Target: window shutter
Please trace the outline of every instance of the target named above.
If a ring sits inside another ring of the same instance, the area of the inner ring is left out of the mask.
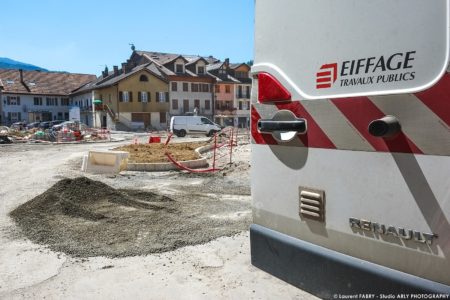
[[[147,101],[150,102],[151,100],[151,93],[149,92],[147,92]]]
[[[20,105],[20,96],[17,96],[17,105]],[[19,119],[20,119],[20,118],[19,117]]]
[[[159,92],[157,92],[155,93],[156,99],[155,97],[156,101],[157,102],[161,101],[159,99]]]
[[[18,120],[21,121],[22,120],[21,116],[21,112],[18,112]]]
[[[165,95],[165,99],[166,101],[164,102],[169,102],[169,92],[166,92]]]
[[[133,102],[133,94],[131,90],[129,93],[129,102]]]
[[[10,123],[11,119],[11,112],[8,112],[8,120]]]
[[[122,102],[123,102],[123,92],[121,91],[119,91],[119,101]]]
[[[10,96],[7,96],[7,105],[10,105]]]
[[[138,100],[137,98],[138,102],[141,102],[141,98],[142,100],[141,96],[141,92],[139,90],[138,93]]]

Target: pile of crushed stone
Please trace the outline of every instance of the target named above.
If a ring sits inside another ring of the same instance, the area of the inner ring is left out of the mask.
[[[45,192],[15,209],[10,214],[19,227],[22,234],[34,242],[44,245],[55,251],[59,251],[77,257],[101,256],[118,257],[142,255],[173,250],[183,246],[204,243],[222,236],[229,236],[248,229],[250,222],[250,215],[237,218],[216,217],[223,216],[242,210],[242,201],[224,201],[217,197],[208,197],[200,195],[174,195],[169,197],[148,191],[136,190],[115,189],[101,182],[84,177],[72,179],[62,179]],[[250,203],[245,208],[249,209]]]

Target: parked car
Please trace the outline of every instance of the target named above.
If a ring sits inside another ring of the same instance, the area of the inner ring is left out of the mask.
[[[16,122],[12,124],[11,127],[12,129],[21,130],[25,129],[26,127],[26,122]]]
[[[41,122],[38,127],[45,130],[46,129],[52,128],[51,127],[51,121],[43,121],[45,122]]]
[[[86,124],[76,121],[65,121],[61,123],[53,126],[51,127],[53,131],[58,131],[65,127],[66,127],[70,130],[77,130],[82,131],[86,130],[87,126]]]
[[[65,120],[53,120],[55,121],[51,121],[51,126],[49,127],[54,127],[52,126],[60,124],[67,121]]]
[[[215,133],[220,131],[221,127],[205,117],[199,116],[172,116],[170,123],[170,131],[179,137],[183,137],[187,134],[206,134],[207,136],[211,136]]]
[[[33,122],[28,124],[27,123],[26,129],[30,130],[28,129],[38,128],[40,123],[41,122]]]

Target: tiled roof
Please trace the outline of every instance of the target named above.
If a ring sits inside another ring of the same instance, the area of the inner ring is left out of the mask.
[[[21,82],[19,70],[7,69],[0,69],[0,78],[4,84],[4,93],[38,94],[55,95],[68,95],[74,90],[92,81],[96,80],[96,76],[88,74],[80,74],[57,72],[27,71],[23,70],[23,82]]]
[[[120,81],[144,69],[152,74],[157,77],[164,81],[167,81],[163,73],[157,65],[153,63],[148,63],[146,64],[138,65],[129,72],[125,73],[121,73],[115,77],[112,72],[112,74],[105,78],[101,78],[82,87],[74,92],[74,93],[78,94],[91,91],[92,89],[103,88],[108,87],[114,85]]]
[[[216,63],[207,65],[207,67],[206,65],[207,71],[211,71],[219,69],[224,63],[225,62],[218,62]]]

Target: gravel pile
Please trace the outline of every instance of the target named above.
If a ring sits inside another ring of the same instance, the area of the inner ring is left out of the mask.
[[[21,230],[22,234],[37,243],[45,245],[55,251],[60,251],[73,256],[80,257],[100,256],[117,257],[143,255],[151,253],[169,251],[184,246],[205,243],[221,236],[229,236],[248,229],[251,215],[235,213],[251,209],[249,204],[241,201],[223,200],[218,196],[180,193],[169,197],[148,191],[116,189],[101,182],[82,177],[72,179],[62,179],[45,192],[15,209],[10,214]]]

